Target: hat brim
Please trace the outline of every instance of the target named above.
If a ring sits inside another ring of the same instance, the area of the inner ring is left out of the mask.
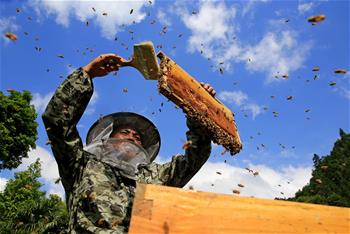
[[[151,161],[153,161],[157,155],[159,151],[161,143],[160,135],[158,130],[154,124],[150,120],[145,117],[135,113],[129,112],[117,112],[103,117],[96,121],[90,128],[88,132],[86,140],[86,144],[88,145],[94,142],[95,137],[97,136],[105,129],[113,123],[113,130],[121,126],[125,127],[129,126],[139,133],[141,137],[142,145],[149,155]]]

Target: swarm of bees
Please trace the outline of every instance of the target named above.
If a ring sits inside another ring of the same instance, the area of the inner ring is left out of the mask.
[[[317,16],[312,16],[307,19],[313,25],[321,22],[325,20],[325,15],[315,15]],[[16,34],[8,32],[3,35],[7,38],[12,41],[16,41],[18,38]],[[338,68],[333,70],[335,74],[347,74],[347,70]],[[191,147],[193,141],[187,141],[183,144],[182,149],[186,150]],[[224,65],[224,62],[220,62],[217,70],[220,74],[224,74],[224,68],[219,65]],[[246,170],[254,176],[258,176],[260,172],[246,168]],[[277,78],[281,77],[288,80],[289,76],[287,73],[283,75],[279,73],[274,77]],[[167,34],[168,30],[167,26],[164,26],[161,31],[161,34]],[[319,66],[314,66],[312,69],[313,72],[317,72],[321,70]],[[234,188],[232,191],[233,194],[241,194],[240,190]],[[279,113],[273,110],[273,116],[278,118]],[[335,86],[337,82],[331,81],[328,86]],[[323,166],[320,168],[324,171],[328,170],[328,166]],[[315,179],[316,183],[322,184],[322,179]],[[246,186],[240,183],[236,185],[240,188],[244,188]],[[128,46],[122,42],[121,45],[128,51]],[[128,88],[123,88],[122,90],[123,94],[128,92]],[[287,96],[286,100],[291,100],[295,97],[291,96]],[[155,47],[162,49],[164,45],[159,44]],[[57,57],[63,59],[64,55],[62,54],[58,54]],[[35,47],[36,51],[40,51],[43,49],[40,47]],[[129,13],[130,15],[134,13],[134,9],[130,9]],[[149,24],[155,24],[157,20],[152,20]],[[108,12],[103,12],[102,15],[104,16],[108,16]],[[176,37],[181,38],[184,34],[180,33]],[[198,11],[192,11],[192,15],[198,14]],[[222,175],[222,173],[217,170],[215,174]],[[206,51],[200,50],[200,54],[205,54]],[[310,112],[310,109],[305,109],[304,111],[305,113]],[[194,188],[191,184],[188,189],[193,190]],[[18,14],[22,9],[18,8],[16,10]],[[224,155],[227,151],[226,149],[220,154]],[[54,183],[59,183],[60,179],[59,177]],[[134,34],[134,31],[129,30],[129,34]],[[314,81],[319,77],[314,74]],[[46,143],[47,145],[51,144],[50,139]],[[93,6],[91,9],[95,12],[97,11]],[[89,27],[89,22],[87,21],[84,23]],[[248,62],[252,62],[252,58],[248,58]],[[265,148],[265,145],[261,143],[261,147]],[[175,49],[177,45],[173,45],[172,48]],[[289,18],[284,21],[289,23]],[[28,16],[28,20],[32,20],[32,18]],[[275,99],[275,96],[269,96],[273,99]],[[119,38],[115,37],[115,42]],[[50,72],[50,68],[45,71]],[[233,84],[237,86],[237,81]],[[25,36],[29,33],[24,32]],[[152,4],[152,1],[147,1],[151,4]],[[267,107],[264,107],[264,110],[267,110]],[[282,149],[286,147],[281,145]],[[68,111],[64,110],[64,114]],[[152,115],[156,113],[153,111]],[[91,49],[90,52],[94,52]],[[72,67],[69,64],[68,67]],[[147,15],[150,16],[149,12]],[[161,112],[161,109],[158,110]],[[236,39],[235,37],[232,39]],[[35,40],[39,40],[38,38]],[[210,60],[210,58],[207,59]],[[163,104],[160,105],[163,106]],[[253,139],[253,137],[250,138]],[[214,186],[214,184],[211,185]],[[280,187],[282,186],[278,185]]]

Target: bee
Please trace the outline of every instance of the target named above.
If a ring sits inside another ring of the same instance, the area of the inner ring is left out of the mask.
[[[313,72],[318,71],[321,69],[317,66],[316,66],[314,67],[313,67],[312,71],[315,71]]]
[[[308,18],[308,22],[312,23],[314,26],[317,22],[318,23],[322,21],[325,20],[326,16],[325,18],[325,15],[315,15],[317,16],[312,16]]]
[[[59,184],[61,180],[61,177],[60,177],[56,179],[54,183],[57,184]]]
[[[345,74],[348,72],[344,69],[335,69],[335,71],[333,71],[337,74]]]
[[[183,145],[182,147],[185,151],[186,150],[192,145],[192,141],[190,140],[188,141],[186,141]]]
[[[221,152],[221,155],[223,155],[229,150],[225,149]]]
[[[254,171],[249,168],[245,168],[248,172],[253,173],[253,172]]]
[[[10,32],[6,33],[5,32],[5,37],[13,41],[16,41],[17,39],[17,35],[13,33],[8,33]]]
[[[240,194],[240,191],[235,189],[231,191],[235,194]]]

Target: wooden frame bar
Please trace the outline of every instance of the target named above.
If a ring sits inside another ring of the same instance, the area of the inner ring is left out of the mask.
[[[200,84],[197,80],[192,77],[177,64],[162,52],[157,53],[161,61],[160,63],[161,75],[158,81],[158,87],[160,92],[180,107],[185,113],[196,121],[209,131],[214,142],[221,145],[233,154],[237,153],[241,150],[242,145],[234,118],[234,114],[223,104],[218,100],[210,95]]]

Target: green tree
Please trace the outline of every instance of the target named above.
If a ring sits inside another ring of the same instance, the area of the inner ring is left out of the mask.
[[[335,143],[330,155],[328,155],[321,157],[315,154],[313,158],[314,164],[314,169],[309,183],[296,193],[295,198],[290,198],[287,200],[329,205],[350,207],[350,134],[347,134],[340,128],[340,138]]]
[[[34,106],[29,104],[32,98],[30,91],[17,92],[19,91],[10,90],[10,96],[5,96],[0,90],[0,171],[5,168],[9,169],[16,168],[22,161],[22,157],[28,157],[27,153],[30,147],[35,148],[35,142],[37,138],[37,127],[38,125],[35,121],[37,115],[35,112]]]
[[[37,180],[41,175],[41,168],[39,160],[30,165],[26,171],[17,172],[14,179],[9,180],[4,191],[0,193],[0,233],[64,233],[64,231],[67,227],[68,219],[68,215],[65,204],[58,195],[51,195],[46,198],[46,192],[40,191],[41,183]]]

